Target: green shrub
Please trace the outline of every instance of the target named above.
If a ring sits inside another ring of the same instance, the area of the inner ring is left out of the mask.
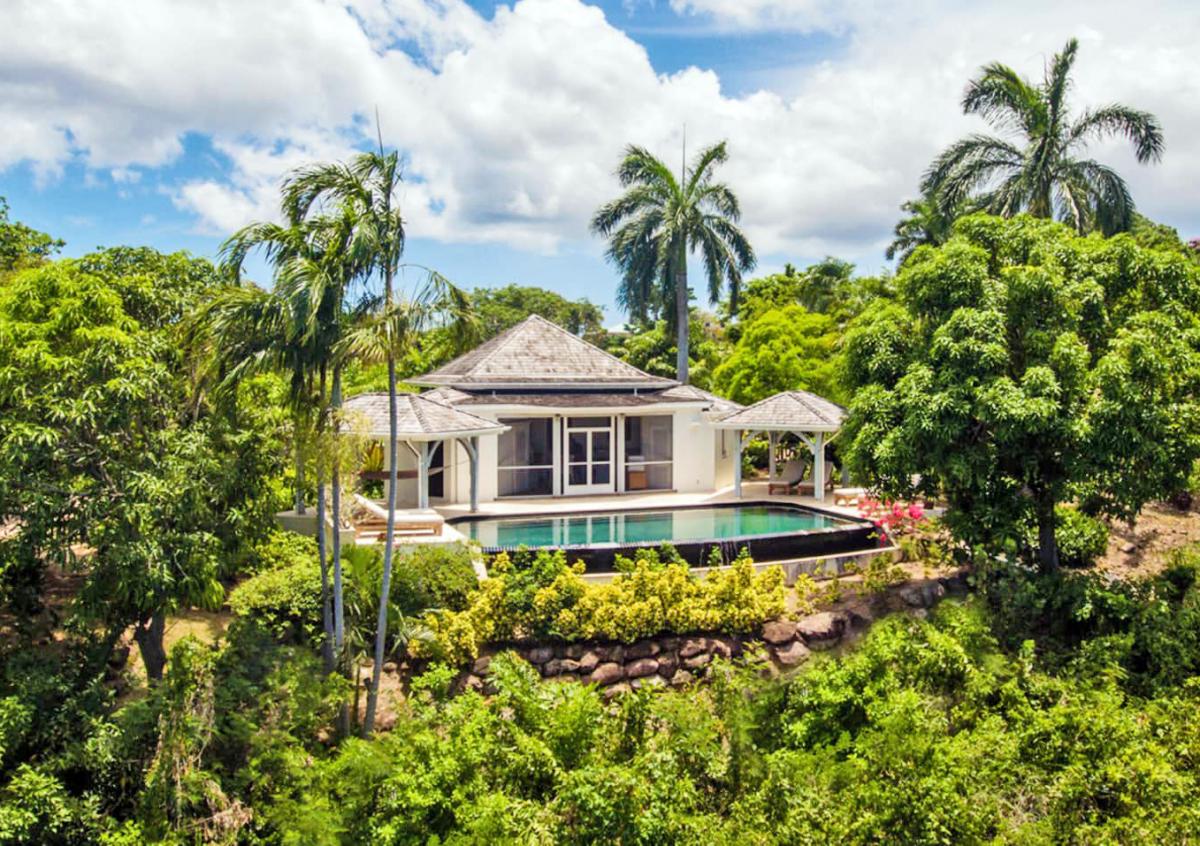
[[[467,607],[471,595],[479,585],[469,549],[459,544],[430,544],[415,546],[400,553],[395,560],[391,593],[391,599],[401,613],[414,614],[430,609],[462,610]]]
[[[714,631],[745,633],[784,613],[786,603],[782,569],[772,566],[757,574],[751,560],[743,555],[729,568],[714,571],[702,578],[693,577],[686,564],[662,560],[672,556],[646,555],[625,565],[630,568],[602,585],[583,580],[582,565],[567,566],[562,552],[544,552],[521,555],[519,567],[504,553],[492,560],[489,575],[463,611],[427,614],[426,622],[433,634],[431,641],[412,644],[413,653],[459,663],[471,659],[485,643],[525,637],[557,638],[569,641],[591,639],[631,642],[654,634]]]
[[[318,548],[315,538],[277,528],[271,532],[265,540],[253,547],[249,562],[250,572],[260,573],[289,567],[302,561],[317,562]]]
[[[229,594],[228,604],[236,615],[258,623],[281,640],[294,640],[307,643],[316,643],[323,634],[321,599],[321,577],[319,563],[314,559],[302,558],[294,562],[263,571],[241,583]]]
[[[1104,554],[1108,546],[1109,532],[1107,524],[1074,508],[1060,505],[1056,510],[1056,536],[1059,552],[1060,564],[1065,567],[1076,568],[1088,567]]]

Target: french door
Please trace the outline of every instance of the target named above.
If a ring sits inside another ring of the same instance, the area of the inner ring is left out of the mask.
[[[615,478],[612,417],[606,416],[566,417],[563,443],[565,472],[564,493],[570,495],[611,493],[615,491]]]

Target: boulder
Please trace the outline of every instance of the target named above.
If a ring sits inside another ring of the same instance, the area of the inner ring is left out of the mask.
[[[595,650],[584,651],[578,660],[578,670],[582,673],[587,673],[591,672],[597,667],[600,662],[600,657]]]
[[[630,692],[632,688],[628,683],[621,682],[604,688],[601,692],[605,701],[609,701],[616,697],[617,695]]]
[[[576,672],[580,666],[578,662],[568,658],[555,658],[545,663],[541,668],[543,676],[548,677],[552,677]]]
[[[532,664],[539,665],[544,664],[554,658],[554,649],[551,647],[534,647],[526,652],[526,659]]]
[[[485,675],[488,671],[493,657],[489,655],[483,655],[476,659],[472,666],[472,672],[477,675]]]
[[[805,617],[797,622],[797,631],[809,647],[816,648],[831,646],[840,639],[845,629],[846,620],[843,615],[832,612],[819,612]]]
[[[619,644],[607,646],[597,646],[595,650],[599,657],[601,662],[623,662],[625,657],[625,647]]]
[[[603,686],[609,685],[619,681],[624,678],[624,671],[620,665],[614,662],[607,662],[598,665],[592,672],[588,680],[593,683]]]
[[[625,658],[634,660],[647,658],[657,655],[660,650],[659,644],[652,640],[643,640],[628,647],[625,651]]]
[[[708,646],[707,641],[703,638],[688,638],[683,643],[679,650],[679,656],[684,660],[708,651]]]
[[[740,645],[727,639],[719,638],[712,638],[708,640],[708,645],[712,654],[727,659],[731,658],[735,653],[740,653]]]
[[[786,620],[773,620],[765,624],[762,629],[762,638],[767,644],[777,645],[792,642],[796,637],[796,624]]]
[[[670,683],[673,686],[685,686],[694,682],[696,676],[684,669],[679,669],[671,676]]]
[[[463,681],[462,686],[463,691],[469,691],[482,692],[484,688],[483,680],[479,676],[472,674],[468,674]]]
[[[663,651],[665,652],[669,652],[678,650],[680,643],[680,638],[675,636],[670,636],[661,639],[660,643]]]
[[[565,650],[565,657],[577,660],[582,657],[586,650],[583,644],[573,643],[567,646]]]
[[[700,653],[684,659],[683,662],[684,666],[689,669],[696,669],[701,668],[712,662],[712,655],[709,653]]]
[[[634,679],[630,684],[632,689],[637,689],[659,687],[665,686],[667,681],[660,676],[656,674]]]
[[[774,648],[773,656],[776,662],[783,667],[788,668],[793,667],[802,663],[810,657],[810,650],[802,643],[794,640],[792,643]]]
[[[656,674],[659,668],[659,662],[653,658],[641,658],[633,661],[625,666],[625,674],[627,678],[635,679]]]
[[[671,654],[661,654],[657,657],[658,665],[658,672],[665,678],[671,678],[679,665],[679,659],[675,656]]]

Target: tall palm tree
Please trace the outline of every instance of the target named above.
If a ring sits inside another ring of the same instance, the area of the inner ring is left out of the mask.
[[[469,321],[469,302],[466,296],[436,273],[426,273],[426,284],[412,294],[397,292],[396,281],[405,245],[405,228],[397,198],[402,178],[399,157],[395,151],[385,152],[381,142],[379,151],[359,153],[348,162],[319,164],[298,170],[284,185],[285,210],[292,219],[304,219],[316,208],[337,207],[352,221],[346,249],[350,265],[361,279],[377,278],[383,283],[380,311],[346,346],[362,353],[373,349],[387,364],[389,404],[388,500],[383,569],[372,677],[363,724],[364,736],[373,731],[387,638],[388,604],[394,556],[398,461],[397,359],[415,343],[419,334],[438,316]]]
[[[1154,115],[1117,104],[1086,110],[1073,120],[1068,110],[1071,71],[1079,45],[1074,38],[1046,66],[1042,84],[1032,83],[1007,66],[996,62],[982,67],[980,75],[969,83],[962,101],[964,113],[980,115],[996,129],[1014,136],[1012,140],[976,133],[956,142],[935,159],[923,178],[922,191],[938,191],[951,207],[976,194],[983,210],[1009,217],[1019,212],[1066,221],[1081,233],[1099,230],[1107,235],[1130,228],[1135,207],[1125,181],[1111,168],[1083,155],[1090,141],[1120,135],[1132,142],[1139,164],[1160,160],[1164,147],[1162,128]]]
[[[319,441],[332,427],[336,430],[342,361],[338,356],[338,347],[345,328],[346,294],[356,269],[350,247],[351,219],[345,213],[302,217],[290,216],[290,224],[254,223],[236,232],[222,247],[223,263],[229,273],[239,274],[248,253],[259,249],[275,265],[275,288],[263,301],[262,309],[277,316],[275,331],[250,341],[251,346],[275,345],[275,356],[295,356],[307,371],[305,377],[316,405],[316,429]],[[340,540],[340,504],[341,482],[336,459],[329,468],[321,455],[317,455],[317,540],[322,582],[322,604],[326,635],[326,669],[331,670],[335,661],[344,661],[344,608]],[[331,545],[327,534],[325,484],[327,471],[330,475],[334,531]]]
[[[713,181],[715,168],[728,159],[725,141],[701,150],[690,169],[685,166],[678,179],[668,166],[643,148],[629,145],[616,174],[626,193],[599,208],[590,224],[593,232],[609,239],[608,257],[623,274],[616,297],[634,320],[646,320],[649,312],[665,314],[674,326],[677,338],[677,377],[682,384],[688,382],[688,305],[687,258],[693,251],[700,250],[711,303],[719,301],[724,283],[729,282],[731,314],[736,314],[743,274],[755,267],[754,251],[737,224],[741,209],[735,195],[725,184]],[[674,301],[673,321],[669,304]]]

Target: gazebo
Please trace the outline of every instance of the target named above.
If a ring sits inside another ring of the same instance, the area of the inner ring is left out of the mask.
[[[767,432],[770,445],[769,464],[769,477],[774,479],[776,447],[780,433],[791,433],[797,435],[813,453],[813,494],[818,501],[824,499],[825,473],[824,447],[840,429],[847,413],[844,408],[817,395],[805,391],[795,390],[778,393],[742,409],[728,413],[713,423],[714,427],[734,431],[736,444],[734,486],[737,497],[742,497],[742,453],[746,442],[756,433]]]
[[[417,478],[418,509],[429,509],[428,477],[437,442],[444,442],[461,444],[469,459],[470,475],[470,511],[478,511],[479,440],[482,435],[497,435],[508,430],[508,426],[417,394],[397,393],[398,439],[415,456],[416,471],[398,471],[398,478]],[[351,419],[351,426],[359,433],[384,442],[385,448],[389,437],[389,403],[387,393],[365,393],[350,398],[344,403],[343,410]],[[355,427],[355,417],[363,426]]]

